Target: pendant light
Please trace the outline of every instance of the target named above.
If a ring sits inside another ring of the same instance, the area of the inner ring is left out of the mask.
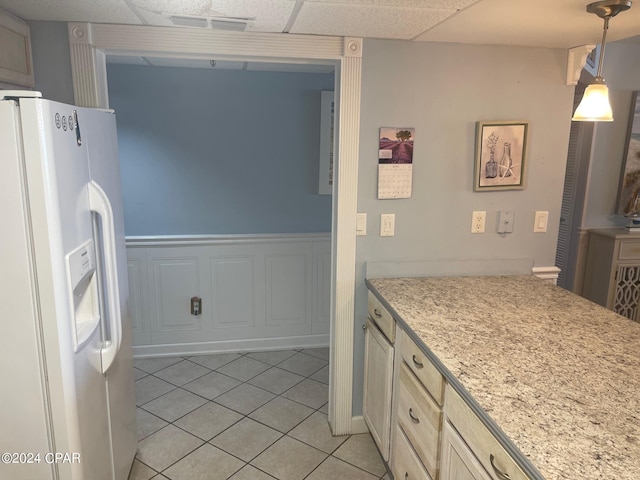
[[[583,98],[576,110],[572,119],[574,121],[613,121],[613,117],[608,94],[608,89],[602,76],[602,69],[605,51],[606,37],[610,19],[619,13],[628,10],[631,6],[632,2],[629,0],[604,0],[589,4],[586,9],[588,13],[593,13],[604,20],[604,26],[597,70],[597,74],[593,82],[585,90]]]

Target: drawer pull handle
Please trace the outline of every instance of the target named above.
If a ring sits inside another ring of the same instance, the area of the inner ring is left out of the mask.
[[[379,318],[382,318],[382,315],[378,309],[374,309],[374,315]]]
[[[424,367],[424,364],[420,362],[417,360],[415,355],[413,355],[412,359],[415,366],[420,369]]]
[[[412,408],[410,408],[408,414],[409,412],[409,416],[412,422],[416,424],[420,423],[420,419],[414,416],[413,413]]]
[[[503,472],[499,469],[498,469],[494,463],[495,458],[493,454],[490,454],[490,463],[495,473],[499,480],[511,480],[511,478],[508,474]]]

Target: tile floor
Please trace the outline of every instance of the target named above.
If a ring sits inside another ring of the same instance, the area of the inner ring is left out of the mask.
[[[128,480],[168,479],[173,480],[274,480],[365,480],[388,479],[382,460],[369,434],[332,437],[327,422],[328,374],[328,348],[313,349],[155,358],[135,360],[138,437],[138,453]]]

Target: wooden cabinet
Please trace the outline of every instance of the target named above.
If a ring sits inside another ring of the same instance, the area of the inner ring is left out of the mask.
[[[442,407],[444,379],[430,360],[404,330],[398,329],[397,358],[394,401],[395,405],[392,426],[395,433],[392,445],[391,468],[395,478],[403,478],[409,473],[409,478],[413,478],[405,460],[406,455],[403,451],[403,442],[406,441],[419,460],[426,478],[435,480],[438,476],[438,464],[442,418]]]
[[[394,430],[394,454],[391,461],[391,469],[395,479],[402,480],[432,480],[432,478],[427,472],[420,460],[415,450],[402,429],[397,424]]]
[[[395,339],[395,322],[391,316],[375,297],[369,296],[369,310],[370,318],[367,320],[365,334],[364,385],[363,400],[363,416],[378,447],[385,461],[389,461],[391,413],[391,409],[393,382],[394,349],[391,340],[384,335],[379,325],[387,332],[391,332]]]
[[[591,300],[621,315],[636,321],[640,321],[640,233],[629,233],[625,228],[590,229],[589,242],[582,292],[582,296]]]
[[[30,32],[27,23],[20,19],[0,9],[0,45],[2,45],[2,50],[0,53],[0,88],[30,87],[34,87],[34,78],[32,64],[30,37]]]
[[[457,432],[449,422],[445,422],[442,443],[441,480],[491,480],[491,478],[485,471],[479,462]]]
[[[396,326],[395,320],[374,295],[369,293],[369,316],[365,336],[365,374],[363,414],[371,433],[396,480],[530,480],[464,398],[452,386],[438,362],[416,338],[414,333]],[[388,337],[396,338],[395,344]]]
[[[444,408],[447,424],[454,427],[456,431],[467,446],[469,451],[486,472],[490,473],[489,478],[494,478],[498,480],[528,480],[528,476],[524,473],[480,419],[463,399],[448,383],[446,385]],[[443,479],[457,479],[457,476],[449,477],[443,475]],[[469,478],[478,478],[483,479],[488,477],[475,475]],[[443,451],[449,447],[443,442]],[[456,441],[449,438],[449,443]]]

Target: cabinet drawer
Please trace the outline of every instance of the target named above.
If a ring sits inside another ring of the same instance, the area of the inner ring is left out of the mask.
[[[400,480],[431,480],[431,478],[421,463],[407,438],[400,427],[396,426],[394,433],[394,455],[392,459],[391,469],[395,479]]]
[[[402,362],[400,369],[398,392],[398,406],[397,415],[398,421],[407,437],[416,450],[418,456],[432,477],[436,478],[439,438],[441,427],[441,411],[439,407],[412,373],[406,363]]]
[[[618,258],[621,260],[625,260],[640,259],[640,240],[622,240],[619,247]]]
[[[529,480],[528,476],[523,472],[462,398],[447,384],[445,403],[445,412],[448,419],[486,470],[494,478],[509,478],[513,480]],[[500,476],[498,471],[505,475]]]
[[[368,310],[370,318],[375,322],[386,337],[393,343],[395,342],[396,332],[396,326],[395,321],[389,312],[384,308],[379,300],[369,291],[368,296]]]
[[[429,393],[438,404],[442,406],[443,400],[444,381],[441,374],[411,338],[402,330],[400,330],[399,346],[402,357],[411,370],[425,387]]]

